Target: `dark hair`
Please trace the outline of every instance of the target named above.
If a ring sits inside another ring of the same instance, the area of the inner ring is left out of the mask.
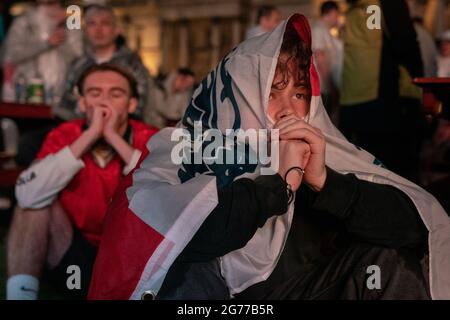
[[[259,23],[262,18],[265,17],[270,17],[273,11],[277,10],[277,7],[270,5],[267,5],[259,7],[257,15],[257,23]]]
[[[334,1],[326,1],[321,5],[320,10],[321,16],[325,15],[334,10],[338,10],[339,12],[339,8],[336,2]]]
[[[83,96],[83,89],[84,83],[87,77],[92,74],[98,72],[104,72],[109,71],[117,73],[126,78],[130,87],[131,97],[139,98],[139,94],[137,88],[137,82],[135,78],[130,71],[119,65],[111,63],[103,63],[101,64],[95,64],[91,66],[84,70],[79,79],[77,83],[78,92]]]
[[[178,68],[177,72],[182,75],[185,76],[190,76],[195,77],[195,75],[193,71],[191,69],[187,68]]]
[[[285,33],[280,51],[280,55],[288,55],[287,61],[281,61],[279,57],[276,68],[274,80],[276,76],[281,74],[281,80],[272,84],[272,87],[281,90],[287,86],[291,77],[294,79],[294,86],[303,86],[307,88],[309,93],[309,99],[311,94],[310,72],[310,68],[312,52],[311,47],[301,40],[298,35],[296,30],[292,28],[288,28]],[[290,67],[293,63],[294,68]]]

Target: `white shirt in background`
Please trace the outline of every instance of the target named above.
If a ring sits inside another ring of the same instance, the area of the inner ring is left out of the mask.
[[[340,86],[343,61],[343,43],[341,39],[335,37],[331,34],[330,30],[323,21],[320,20],[314,24],[312,30],[312,48],[313,52],[320,51],[324,52],[325,55],[330,64],[331,79],[336,87],[339,88]],[[322,80],[321,82],[321,89],[322,93],[327,93],[329,89]],[[320,73],[319,76],[320,79]]]
[[[420,25],[414,24],[415,29],[417,34],[417,39],[420,47],[421,55],[423,63],[424,75],[426,77],[432,77],[436,76],[437,72],[437,60],[438,52],[434,41],[430,34]]]
[[[438,56],[438,77],[450,77],[450,57],[446,57]]]

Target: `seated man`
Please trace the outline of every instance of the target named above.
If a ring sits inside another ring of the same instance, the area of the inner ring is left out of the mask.
[[[147,152],[145,146],[148,140],[156,131],[141,122],[129,119],[128,114],[136,110],[138,97],[135,79],[126,71],[118,66],[110,64],[100,64],[88,68],[81,76],[78,85],[81,95],[79,101],[81,110],[85,115],[85,119],[77,119],[64,123],[49,133],[37,157],[37,161],[19,177],[16,186],[18,205],[15,211],[7,242],[7,299],[36,299],[38,295],[39,281],[45,270],[50,278],[70,296],[81,298],[86,296],[91,272],[102,232],[105,213],[111,199],[122,177],[135,167],[142,154]],[[67,290],[67,268],[72,265],[80,267],[81,290]]]
[[[310,27],[305,17],[297,14],[268,34],[245,41],[222,60],[197,89],[179,128],[165,128],[152,138],[148,146],[152,151],[133,175],[124,180],[111,204],[89,291],[89,299],[227,299],[231,297],[243,299],[422,299],[450,297],[450,219],[436,200],[424,190],[384,168],[375,157],[347,141],[331,122],[320,99],[319,79],[312,60]],[[263,133],[249,139],[248,148],[229,157],[234,144],[218,145],[213,156],[210,132],[216,142],[229,137],[229,129]],[[267,136],[267,128],[278,129],[280,141],[276,139],[277,131],[272,131],[271,151],[272,169],[262,157],[255,165],[248,161],[256,140]],[[379,272],[373,279],[367,279],[377,267]],[[429,264],[426,250],[427,234],[429,238]],[[181,149],[184,155],[181,162],[176,156]],[[275,165],[278,150],[279,166]]]

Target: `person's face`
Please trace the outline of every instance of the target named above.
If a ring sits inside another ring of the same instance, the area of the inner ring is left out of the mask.
[[[178,74],[174,81],[174,90],[177,91],[185,91],[191,89],[193,89],[192,88],[194,84],[194,77],[193,77],[189,75]]]
[[[309,113],[310,102],[309,91],[307,87],[303,85],[296,84],[292,76],[289,76],[289,81],[287,85],[283,85],[281,88],[273,85],[280,83],[283,77],[281,73],[277,73],[275,76],[269,97],[268,108],[268,114],[271,119],[276,122],[288,115],[293,114],[300,118],[304,117]],[[294,62],[289,62],[289,69],[294,68]],[[284,59],[280,55],[280,59]]]
[[[98,47],[106,47],[112,45],[115,41],[118,35],[118,30],[116,26],[113,18],[109,12],[105,11],[101,11],[87,18],[85,28],[85,33],[88,41],[91,46],[95,48]]]
[[[270,16],[266,17],[262,19],[262,26],[266,31],[270,31],[276,28],[281,21],[282,20],[282,16],[280,11],[278,10],[273,10]]]
[[[137,105],[137,101],[135,98],[131,98],[131,90],[127,79],[116,72],[112,71],[99,71],[93,73],[86,77],[83,87],[83,95],[80,99],[80,110],[85,113],[88,124],[91,122],[94,108],[103,107],[114,109],[117,112],[120,126],[128,121],[128,113],[133,113],[136,109]]]
[[[334,27],[338,26],[339,20],[339,11],[337,10],[332,10],[326,14],[323,18],[326,22],[330,28],[334,28]]]
[[[450,41],[446,40],[447,41],[442,41],[440,45],[440,52],[443,57],[450,57]]]

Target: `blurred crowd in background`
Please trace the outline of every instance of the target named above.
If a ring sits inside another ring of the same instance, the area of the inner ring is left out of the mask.
[[[442,114],[438,117],[429,117],[423,112],[420,89],[411,82],[416,77],[450,77],[450,29],[433,37],[424,27],[422,17],[411,16],[406,1],[380,1],[382,13],[382,28],[375,32],[367,28],[365,8],[373,2],[369,0],[347,0],[344,12],[342,2],[323,1],[316,15],[318,19],[311,21],[314,59],[320,76],[322,98],[331,119],[350,141],[376,155],[385,166],[409,179],[432,189],[434,184],[447,181],[444,186],[448,187],[450,130],[448,115]],[[92,65],[109,62],[126,67],[138,81],[139,102],[137,110],[132,116],[158,128],[175,125],[182,117],[195,87],[195,80],[203,78],[204,74],[196,74],[189,68],[181,67],[151,75],[138,53],[128,47],[126,37],[120,30],[114,8],[103,1],[86,1],[83,10],[83,26],[81,30],[68,30],[66,26],[67,14],[65,1],[47,0],[36,0],[34,5],[13,20],[9,12],[12,1],[0,2],[0,28],[2,79],[2,102],[43,104],[50,105],[55,119],[29,131],[14,135],[14,121],[7,119],[2,120],[3,131],[0,146],[3,151],[15,154],[15,163],[26,168],[33,160],[48,132],[62,122],[79,117],[77,83],[84,70]],[[269,32],[287,17],[274,5],[263,5],[257,11],[255,24],[242,32],[242,40]],[[16,137],[15,141],[7,141],[6,137]],[[441,199],[447,199],[445,192]]]

